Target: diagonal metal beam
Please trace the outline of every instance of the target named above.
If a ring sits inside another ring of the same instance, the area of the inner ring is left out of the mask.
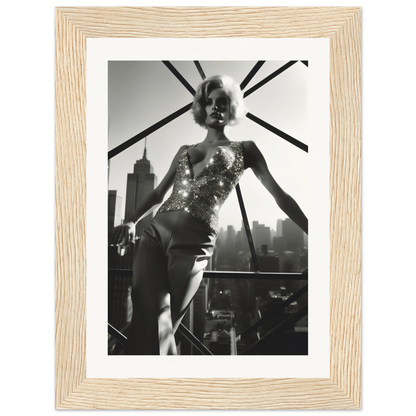
[[[186,112],[190,110],[192,103],[190,103],[168,116],[143,131],[125,142],[116,147],[108,152],[108,159],[112,158],[133,145],[139,141],[157,130]]]
[[[243,90],[248,84],[261,67],[265,62],[266,61],[258,61],[249,73],[245,78],[240,85],[240,89]]]
[[[251,113],[247,113],[246,116],[248,118],[265,128],[294,145],[302,150],[306,152],[308,152],[308,146],[284,132],[280,130],[259,118],[254,115]]]
[[[204,344],[200,342],[198,338],[197,338],[190,332],[188,328],[187,328],[181,323],[178,328],[178,332],[186,338],[201,354],[206,355],[214,355]]]
[[[284,311],[284,309],[308,291],[308,286],[307,284],[298,291],[276,307],[266,315],[250,327],[240,334],[239,339],[242,339],[252,332],[260,327],[265,323],[271,320],[271,319],[276,318],[278,314]]]
[[[299,310],[299,311],[292,315],[286,320],[273,329],[258,341],[247,349],[240,355],[251,355],[255,354],[260,348],[268,343],[272,339],[275,334],[279,334],[288,327],[293,325],[303,317],[308,314],[308,306],[305,306]]]
[[[190,103],[175,112],[169,116],[156,123],[147,129],[130,139],[108,152],[108,159],[110,159],[133,145],[145,137],[181,115],[190,109],[193,103]],[[257,84],[245,93],[244,92],[244,97],[249,95],[291,66],[298,61],[291,61]],[[281,133],[285,137],[281,136],[293,144],[293,141],[297,142],[302,146],[303,144],[290,136],[271,126],[249,113],[246,115],[264,127],[267,125],[269,129],[279,135]],[[191,94],[195,95],[195,90],[190,85],[169,61],[162,61],[174,74],[188,90]],[[200,68],[201,77],[204,77],[205,75],[198,61],[194,61],[196,66]],[[256,65],[260,66],[259,61]],[[254,71],[255,66],[250,73]]]
[[[201,65],[200,65],[199,61],[194,61],[194,63],[197,68],[200,75],[203,80],[206,78],[206,77]]]
[[[245,98],[267,83],[286,70],[299,61],[290,61],[284,65],[283,66],[261,81],[244,93],[244,98]]]
[[[177,70],[169,61],[162,61],[167,67],[176,77],[185,87],[192,95],[195,95],[195,91],[191,85],[186,80]]]
[[[108,324],[108,333],[115,338],[118,342],[124,346],[125,346],[127,341],[127,337],[115,328],[109,323]]]

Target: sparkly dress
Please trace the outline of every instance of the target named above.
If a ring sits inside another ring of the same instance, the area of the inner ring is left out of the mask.
[[[179,211],[177,210],[185,211],[195,218],[203,222],[216,236],[218,233],[218,215],[221,207],[244,173],[243,142],[231,142],[231,144],[223,146],[218,146],[217,151],[200,173],[194,176],[192,165],[189,157],[188,150],[184,150],[180,156],[178,162],[172,193],[168,199],[163,203],[158,212]]]

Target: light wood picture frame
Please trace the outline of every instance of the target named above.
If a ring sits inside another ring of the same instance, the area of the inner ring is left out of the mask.
[[[56,325],[55,344],[56,409],[359,409],[361,405],[361,89],[361,9],[356,7],[278,8],[205,7],[141,8],[57,8],[55,16],[56,66],[55,89],[56,178],[55,182],[56,206],[55,230],[56,234]],[[209,37],[274,38],[328,38],[330,42],[330,335],[330,377],[326,379],[203,379],[86,379],[86,97],[86,38],[118,38],[202,38]]]

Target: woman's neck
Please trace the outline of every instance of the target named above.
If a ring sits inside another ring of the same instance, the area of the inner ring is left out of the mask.
[[[220,141],[227,141],[229,140],[224,133],[224,129],[213,129],[208,127],[207,135],[206,136],[204,140],[204,142],[213,143]]]

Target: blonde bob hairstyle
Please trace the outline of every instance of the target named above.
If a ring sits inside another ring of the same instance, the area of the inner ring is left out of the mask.
[[[238,84],[229,76],[217,75],[206,79],[199,85],[196,91],[192,107],[192,112],[196,123],[205,128],[206,128],[205,121],[206,118],[205,103],[208,97],[212,91],[218,88],[224,89],[230,101],[230,118],[228,124],[233,125],[237,124],[246,115],[247,111],[243,98],[243,94]]]

